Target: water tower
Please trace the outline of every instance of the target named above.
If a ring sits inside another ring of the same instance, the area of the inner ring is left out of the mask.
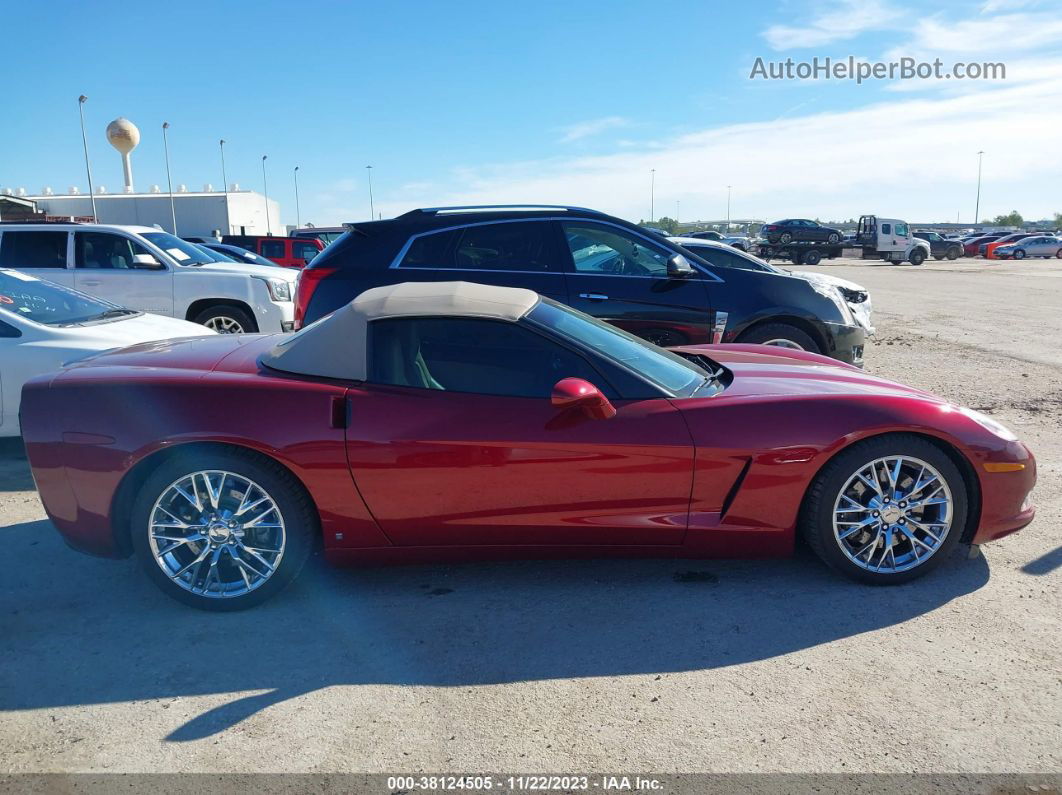
[[[121,153],[124,173],[125,192],[130,193],[134,192],[130,156],[131,152],[140,143],[140,131],[133,123],[123,117],[119,117],[110,123],[106,129],[106,135],[110,144]]]

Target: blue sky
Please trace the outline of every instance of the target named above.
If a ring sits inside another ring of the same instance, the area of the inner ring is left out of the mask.
[[[228,181],[261,191],[261,155],[268,154],[270,194],[281,202],[283,221],[295,223],[292,170],[299,165],[302,218],[323,225],[368,217],[365,165],[372,164],[377,209],[388,216],[416,206],[457,202],[551,202],[589,205],[637,220],[649,214],[649,169],[656,168],[656,213],[703,219],[723,217],[728,183],[733,186],[733,217],[805,216],[843,219],[869,211],[917,220],[972,220],[977,150],[986,150],[982,216],[1017,209],[1032,218],[1062,210],[1062,133],[1062,4],[1043,0],[925,3],[888,0],[786,0],[764,4],[685,2],[446,2],[324,3],[235,2],[123,3],[98,0],[87,4],[10,4],[3,13],[9,58],[21,57],[20,80],[6,82],[0,107],[0,186],[63,190],[85,184],[76,97],[83,92],[95,181],[115,191],[121,184],[120,159],[103,138],[107,121],[123,115],[141,127],[142,143],[132,156],[138,190],[165,183],[160,124],[169,120],[173,180],[195,190],[222,182],[217,140],[225,138]],[[851,56],[876,61],[908,55],[923,60],[1006,62],[1006,81],[750,81],[753,61]]]

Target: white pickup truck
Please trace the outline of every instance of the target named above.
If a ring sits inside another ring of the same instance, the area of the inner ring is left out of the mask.
[[[237,263],[216,263],[197,247],[155,227],[75,223],[0,223],[0,268],[12,268],[136,310],[190,320],[223,333],[275,332],[292,330],[294,317],[293,301],[297,272],[293,269]]]

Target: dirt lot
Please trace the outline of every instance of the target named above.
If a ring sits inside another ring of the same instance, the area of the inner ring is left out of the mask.
[[[875,771],[1056,772],[1062,770],[1062,352],[1062,262],[991,263],[961,261],[916,267],[828,263],[817,268],[862,283],[872,290],[878,334],[867,351],[867,369],[938,392],[996,416],[1023,436],[1040,458],[1039,517],[1031,527],[968,560],[959,554],[929,578],[895,589],[869,589],[839,580],[808,556],[774,562],[553,562],[335,571],[315,563],[283,597],[249,613],[214,616],[186,609],[164,597],[128,562],[95,560],[67,550],[44,517],[23,461],[9,444],[0,455],[0,518],[4,573],[0,581],[0,771],[576,771]]]

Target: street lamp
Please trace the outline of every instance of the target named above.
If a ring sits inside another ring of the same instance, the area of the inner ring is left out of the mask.
[[[271,225],[268,201],[268,187],[266,171],[266,165],[267,155],[262,155],[262,167],[264,192],[265,210],[267,226],[267,235],[271,235]]]
[[[87,99],[86,95],[79,95],[79,114],[80,114],[86,170],[93,218],[93,223],[98,223],[95,201],[95,195],[94,191],[89,158],[83,111],[83,106]]]
[[[223,176],[223,191],[225,195],[226,234],[231,234],[231,225],[229,213],[228,196],[227,198],[228,188],[227,177],[225,165],[224,148],[225,140],[220,138],[219,143],[221,158],[221,164]]]
[[[294,180],[295,194],[297,217],[297,222],[296,227],[301,228],[301,217],[299,200],[298,181],[298,176],[299,166],[294,167]]]
[[[978,169],[977,188],[974,223],[975,225],[979,223],[979,207],[981,187],[982,161],[984,151],[978,151]]]
[[[726,216],[727,222],[726,230],[729,235],[730,228],[730,213],[731,191],[732,186],[728,185],[727,208],[727,212]]]
[[[372,187],[372,181],[371,177],[373,165],[367,165],[366,168],[368,176],[368,188],[370,204],[370,220],[374,220],[375,218],[373,198]]]
[[[175,207],[172,186],[172,182],[168,149],[168,142],[167,131],[170,126],[168,122],[164,122],[162,126],[164,143],[164,148],[168,187],[171,210],[172,229],[174,236],[178,236],[175,214]]]
[[[650,204],[650,217],[649,219],[650,223],[654,223],[655,203],[655,169],[650,169],[651,177]]]

